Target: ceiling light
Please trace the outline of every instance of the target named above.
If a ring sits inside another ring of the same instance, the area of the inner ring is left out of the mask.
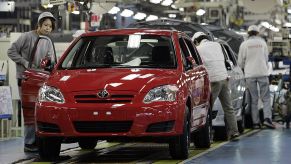
[[[133,18],[139,20],[141,20],[145,18],[146,16],[146,14],[144,13],[137,12],[139,13],[135,14]]]
[[[51,8],[53,7],[53,4],[49,4],[51,3],[47,4],[43,4],[42,7],[46,8],[44,9]]]
[[[169,6],[174,2],[172,0],[164,0],[161,4],[161,5],[165,6]]]
[[[163,0],[150,0],[151,3],[157,4],[161,2]]]
[[[177,9],[176,5],[172,4],[171,6],[173,9]]]
[[[196,13],[197,16],[201,16],[205,14],[205,10],[201,9],[198,9],[196,12]]]
[[[74,14],[77,15],[81,14],[80,13],[80,11],[76,10],[75,10],[71,12]]]
[[[54,5],[49,3],[47,6],[47,8],[52,8],[53,6]]]
[[[169,14],[168,17],[171,18],[176,18],[176,14]]]
[[[146,21],[149,21],[158,19],[159,18],[155,15],[149,15],[146,19]]]
[[[107,12],[110,14],[115,14],[119,12],[120,10],[120,8],[115,6]]]
[[[124,9],[120,15],[124,17],[129,17],[133,15],[135,13],[133,11],[126,9]]]

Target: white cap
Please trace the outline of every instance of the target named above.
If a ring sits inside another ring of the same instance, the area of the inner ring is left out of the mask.
[[[38,22],[43,18],[47,18],[45,17],[52,18],[55,22],[56,20],[56,19],[53,15],[52,13],[48,12],[44,12],[40,14],[38,18]]]
[[[81,34],[85,33],[85,30],[78,30],[71,36],[75,38],[76,38],[80,36]]]
[[[197,32],[193,35],[192,40],[193,41],[199,37],[203,35],[207,36],[206,35],[206,34],[202,32]]]
[[[252,25],[248,27],[248,32],[253,31],[259,32],[259,30],[258,26],[254,25]]]

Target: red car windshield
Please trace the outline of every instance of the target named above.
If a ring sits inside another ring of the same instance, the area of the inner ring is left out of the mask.
[[[125,35],[93,36],[83,37],[74,45],[60,65],[59,69],[88,69],[93,68],[116,67],[123,67],[146,68],[176,68],[176,58],[171,38],[167,36],[151,35],[139,35],[136,34],[132,35]]]

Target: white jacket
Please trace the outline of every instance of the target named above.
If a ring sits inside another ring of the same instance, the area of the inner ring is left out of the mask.
[[[200,42],[199,46],[197,46],[197,49],[209,74],[210,81],[213,82],[224,80],[226,79],[228,75],[227,72],[225,65],[225,59],[222,51],[221,46],[219,43],[211,41],[205,39]]]
[[[238,63],[241,68],[244,69],[245,77],[247,78],[254,77],[258,77],[269,76],[268,66],[268,54],[269,56],[268,48],[266,42],[260,37],[256,36],[252,36],[249,38],[240,45],[239,53],[238,58]]]

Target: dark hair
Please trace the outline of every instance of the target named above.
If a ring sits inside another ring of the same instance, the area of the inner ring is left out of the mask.
[[[43,22],[47,19],[50,19],[52,23],[52,32],[55,28],[55,20],[53,18],[49,17],[45,17],[41,19],[40,19],[37,25],[36,30],[38,26],[42,26]]]
[[[200,36],[194,40],[195,45],[197,43],[199,43],[204,39],[210,40],[208,36],[206,35],[202,35]]]
[[[249,31],[248,34],[250,36],[254,36],[258,34],[258,32],[256,31]]]

